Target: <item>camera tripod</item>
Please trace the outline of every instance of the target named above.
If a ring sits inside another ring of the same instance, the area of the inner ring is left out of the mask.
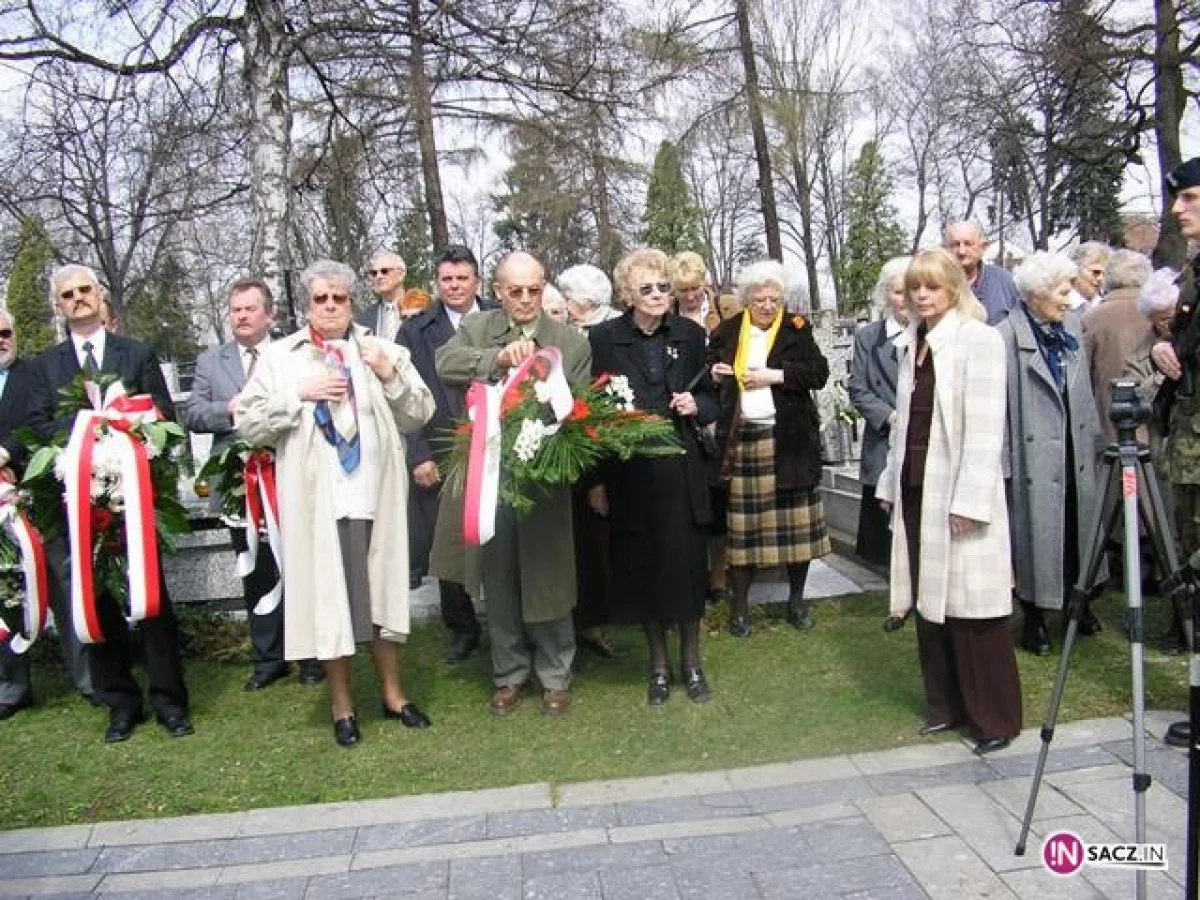
[[[1137,415],[1118,417],[1114,403],[1113,418],[1118,430],[1118,443],[1106,449],[1103,475],[1104,493],[1076,585],[1072,588],[1067,605],[1067,630],[1045,721],[1041,729],[1041,745],[1015,854],[1023,856],[1053,735],[1082,612],[1097,582],[1109,537],[1122,517],[1124,529],[1124,575],[1131,660],[1133,773],[1132,781],[1135,803],[1135,841],[1146,843],[1145,793],[1152,783],[1145,764],[1144,699],[1144,658],[1145,618],[1141,590],[1139,520],[1151,540],[1159,570],[1169,574],[1164,583],[1173,602],[1179,605],[1187,646],[1195,653],[1193,615],[1184,615],[1186,602],[1196,597],[1195,578],[1180,567],[1171,527],[1149,451],[1136,442]],[[1194,786],[1189,790],[1187,897],[1196,899],[1196,795],[1197,750],[1194,731],[1190,757]],[[1192,720],[1196,718],[1197,679],[1200,667],[1194,654],[1192,668]],[[1146,897],[1146,870],[1135,871],[1135,899]],[[1139,508],[1139,492],[1143,493],[1147,504]]]

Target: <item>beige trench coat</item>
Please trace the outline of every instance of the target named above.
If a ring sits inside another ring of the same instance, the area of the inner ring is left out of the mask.
[[[998,618],[1012,613],[1009,533],[1002,472],[1002,456],[1006,419],[1006,360],[1001,336],[991,327],[952,310],[926,335],[936,372],[936,390],[923,489],[921,532],[919,539],[920,582],[916,608],[925,619],[940,624],[947,618]],[[876,497],[892,503],[891,614],[902,615],[913,607],[907,537],[904,524],[900,486],[915,369],[916,321],[895,339],[899,360],[896,426],[892,429],[888,460],[877,487]],[[949,518],[952,514],[984,523],[957,537],[950,534]]]
[[[314,349],[307,329],[271,344],[239,398],[233,418],[240,435],[252,445],[275,447],[286,603],[284,650],[286,659],[331,659],[354,655],[355,645],[332,500],[332,489],[325,442],[313,419],[314,403],[300,400],[299,384],[326,371],[321,354]],[[367,330],[355,324],[352,334],[361,345],[377,341],[396,367],[399,376],[387,386],[369,373],[370,401],[379,430],[380,491],[368,557],[372,618],[391,639],[401,638],[410,631],[408,581],[407,495],[408,483],[403,432],[419,429],[433,414],[434,399],[410,361],[407,349],[369,336]]]

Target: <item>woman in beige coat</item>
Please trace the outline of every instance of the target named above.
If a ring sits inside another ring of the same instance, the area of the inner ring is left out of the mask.
[[[384,716],[408,727],[428,727],[429,719],[406,698],[400,678],[398,646],[409,632],[407,521],[407,472],[402,432],[417,429],[432,416],[435,401],[401,346],[368,336],[366,329],[352,324],[354,273],[342,264],[320,260],[300,276],[308,302],[308,327],[269,346],[235,405],[235,425],[251,445],[275,447],[286,597],[285,658],[322,660],[329,681],[335,740],[346,748],[360,740],[350,689],[350,660],[357,644],[370,641],[381,688]]]
[[[1020,687],[1008,621],[1012,606],[1008,524],[1002,474],[1006,403],[1006,362],[1001,338],[985,321],[985,312],[968,287],[961,269],[949,254],[940,249],[918,254],[904,276],[910,304],[909,325],[895,340],[899,359],[896,419],[886,466],[878,482],[876,497],[892,512],[891,591],[891,627],[897,627],[916,607],[920,659],[927,704],[925,735],[965,726],[972,732],[979,755],[1007,746],[1021,728]]]

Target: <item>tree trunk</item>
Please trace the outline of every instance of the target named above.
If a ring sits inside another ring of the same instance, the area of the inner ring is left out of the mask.
[[[1171,211],[1171,203],[1165,180],[1166,176],[1182,162],[1180,126],[1185,100],[1179,45],[1179,29],[1174,0],[1155,0],[1155,35],[1156,39],[1154,59],[1155,109],[1155,128],[1159,168],[1161,173],[1163,206],[1161,212],[1159,236],[1152,255],[1155,265],[1182,268],[1185,262],[1187,249],[1177,221]]]
[[[740,51],[745,75],[748,113],[751,125],[758,171],[759,186],[768,254],[773,259],[782,260],[782,247],[771,165],[769,148],[759,92],[757,68],[750,26],[749,0],[735,0]]]
[[[292,293],[293,277],[289,235],[293,204],[289,170],[291,155],[291,109],[288,73],[292,45],[287,33],[287,22],[281,0],[253,0],[246,5],[245,31],[241,38],[244,60],[242,73],[250,106],[249,147],[251,230],[249,269],[268,282],[289,324],[296,323],[296,303]]]
[[[810,310],[815,311],[821,309],[820,302],[819,277],[817,266],[818,255],[814,233],[814,222],[811,199],[812,187],[808,174],[808,168],[801,156],[802,149],[797,138],[792,134],[792,144],[790,151],[800,223],[801,249],[804,257],[808,286]]]
[[[425,67],[420,0],[409,0],[408,19],[410,34],[410,89],[417,132],[431,240],[435,252],[447,246],[450,242],[436,146],[430,87]]]

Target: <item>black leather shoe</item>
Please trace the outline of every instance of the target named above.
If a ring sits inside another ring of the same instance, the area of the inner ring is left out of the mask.
[[[409,579],[409,586],[410,590],[416,590],[420,588],[424,580],[424,576],[416,573],[411,573]]]
[[[140,712],[132,713],[116,709],[110,711],[109,725],[104,734],[104,742],[109,743],[115,743],[122,742],[130,738],[136,727],[144,721],[144,714]]]
[[[684,669],[682,674],[686,692],[690,700],[695,703],[705,703],[711,699],[712,694],[703,672],[699,667],[692,669]]]
[[[173,714],[171,715],[161,715],[157,717],[158,722],[171,737],[176,738],[184,737],[194,734],[194,728],[186,715],[182,714]]]
[[[431,727],[432,722],[415,704],[410,702],[403,705],[399,711],[392,710],[385,704],[381,705],[384,718],[399,721],[407,728],[419,729]]]
[[[731,635],[740,638],[746,638],[750,636],[751,632],[750,626],[746,617],[736,616],[729,621],[728,630]]]
[[[1189,721],[1184,720],[1171,724],[1164,735],[1164,742],[1170,746],[1178,748],[1188,749],[1191,745],[1191,727]]]
[[[1048,655],[1051,651],[1051,644],[1043,613],[1040,609],[1032,608],[1026,608],[1023,615],[1021,646],[1024,650],[1032,654],[1040,656]]]
[[[982,756],[1008,747],[1012,742],[1012,737],[998,737],[994,738],[981,739],[977,741],[973,752],[977,755]]]
[[[786,620],[791,626],[797,630],[804,631],[810,630],[815,626],[808,605],[805,604],[799,608],[793,607],[789,605],[786,615]]]
[[[1094,636],[1103,631],[1103,625],[1088,605],[1083,610],[1080,617],[1077,630],[1079,635],[1087,637]]]
[[[665,672],[654,672],[650,676],[647,692],[647,698],[649,706],[660,706],[666,703],[670,695],[670,683],[669,674]]]
[[[0,721],[11,718],[21,711],[31,708],[33,705],[33,700],[31,696],[27,696],[13,703],[6,703],[0,704]]]
[[[359,743],[361,736],[354,716],[334,720],[333,727],[336,743],[343,748],[350,748]]]
[[[248,692],[259,691],[286,677],[289,669],[286,666],[254,671],[245,684],[243,689]]]
[[[447,662],[460,662],[465,660],[480,646],[480,636],[478,632],[453,632],[448,643],[445,658]]]
[[[324,681],[326,677],[323,667],[319,660],[307,660],[301,663],[301,672],[298,680],[301,685],[308,686],[314,686]]]
[[[920,728],[918,732],[919,736],[929,736],[948,731],[955,727],[952,723],[943,722],[928,724]]]

